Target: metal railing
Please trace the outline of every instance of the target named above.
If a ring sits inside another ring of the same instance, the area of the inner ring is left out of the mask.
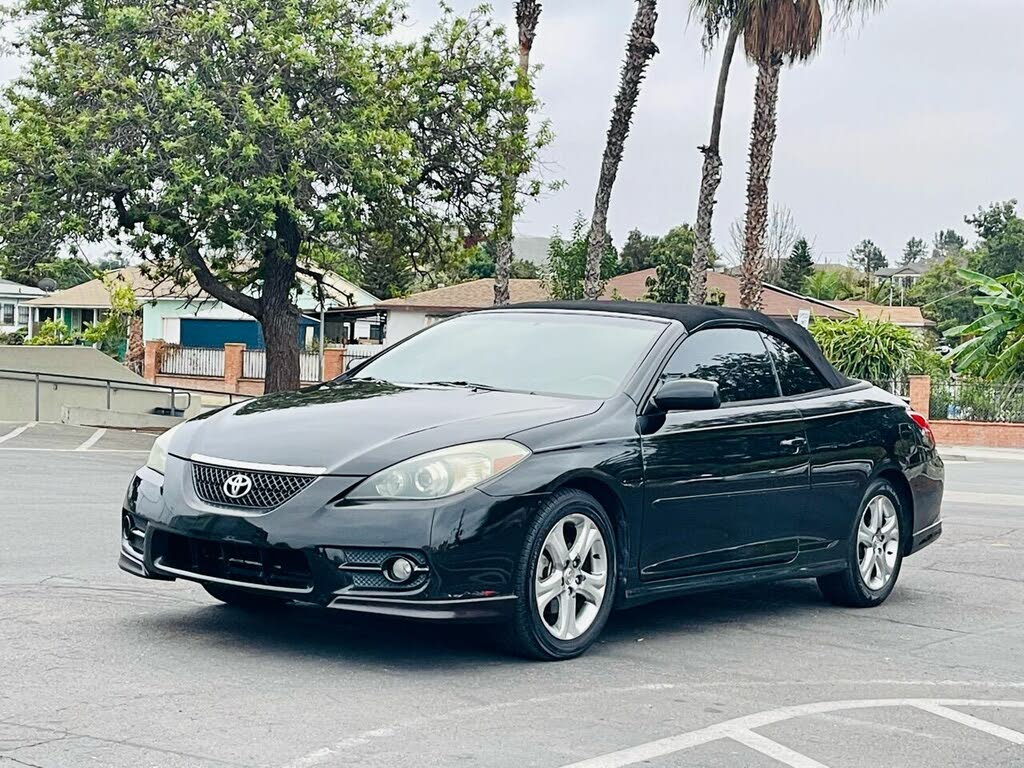
[[[62,384],[106,389],[106,410],[112,410],[113,394],[118,391],[134,391],[148,393],[166,393],[171,414],[187,412],[192,404],[193,395],[211,394],[227,398],[229,405],[236,400],[248,400],[250,396],[215,390],[190,388],[186,391],[179,387],[116,380],[67,374],[57,374],[16,369],[0,369],[0,380],[26,381],[34,383],[34,406],[35,420],[40,421],[41,405],[41,389],[44,384],[56,386]],[[178,403],[181,397],[185,398],[184,405]]]
[[[930,394],[929,417],[933,419],[984,422],[1013,423],[1024,423],[1024,381],[1012,383],[998,383],[969,379],[962,379],[954,381],[932,381]]]
[[[225,368],[225,353],[223,348],[199,348],[168,346],[163,349],[159,368],[161,374],[174,375],[196,376],[212,378],[223,378]]]

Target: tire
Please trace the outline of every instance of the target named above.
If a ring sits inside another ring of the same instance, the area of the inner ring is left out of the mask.
[[[867,608],[879,605],[887,599],[895,586],[901,569],[907,538],[910,534],[909,517],[897,491],[887,480],[878,479],[869,486],[854,519],[847,546],[847,565],[843,571],[817,578],[822,595],[831,603],[844,607]],[[896,532],[888,529],[890,510],[897,526]]]
[[[219,584],[205,583],[201,585],[207,593],[216,599],[230,606],[249,611],[261,611],[277,609],[285,605],[286,600],[278,597],[259,594],[242,589]]]
[[[511,621],[501,628],[501,640],[510,651],[528,658],[551,661],[575,658],[585,652],[596,640],[606,624],[614,603],[617,571],[617,552],[612,523],[607,513],[593,497],[578,489],[564,489],[553,494],[545,503],[529,527],[516,569],[515,588],[518,596]],[[577,563],[571,558],[568,565],[554,562],[554,554],[561,551],[561,544],[568,548],[562,553],[570,556],[584,547],[583,558]],[[538,608],[539,591],[545,606],[543,611]],[[544,584],[553,585],[545,590]]]

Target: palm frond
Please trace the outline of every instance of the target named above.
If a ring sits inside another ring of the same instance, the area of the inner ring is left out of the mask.
[[[822,28],[822,9],[820,0],[748,0],[744,33],[745,52],[749,60],[755,63],[776,60],[793,62],[806,60],[814,54],[820,45]]]

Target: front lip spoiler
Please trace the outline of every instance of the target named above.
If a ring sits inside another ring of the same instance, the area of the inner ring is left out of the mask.
[[[427,600],[344,595],[335,597],[327,607],[352,612],[428,620],[497,622],[509,618],[517,597],[512,595],[457,599]]]
[[[206,575],[172,567],[163,563],[161,558],[157,558],[152,565],[158,574],[164,574],[202,583],[214,583],[251,590],[277,593],[296,596],[307,595],[313,592],[313,587],[299,588],[280,587],[228,579]]]

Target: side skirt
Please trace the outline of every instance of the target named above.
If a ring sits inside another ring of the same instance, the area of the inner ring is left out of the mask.
[[[789,563],[781,566],[746,569],[683,577],[655,582],[639,583],[626,589],[620,607],[631,607],[677,595],[722,589],[776,581],[813,578],[842,570],[847,566],[844,558],[809,564]]]

